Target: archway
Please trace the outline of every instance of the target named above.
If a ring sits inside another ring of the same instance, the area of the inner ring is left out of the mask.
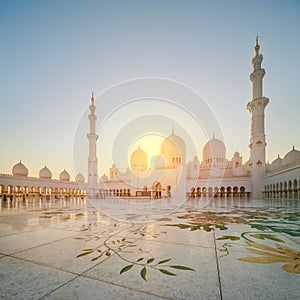
[[[191,189],[190,196],[193,198],[195,198],[195,187],[192,187]]]
[[[237,197],[239,193],[238,192],[238,188],[239,187],[235,186],[233,188],[233,196],[236,197]]]
[[[244,186],[241,186],[240,189],[240,196],[245,197],[246,193],[245,192],[246,190]]]
[[[153,197],[157,199],[157,198],[161,198],[162,196],[162,186],[160,182],[156,181],[152,184],[152,189]]]
[[[3,196],[5,192],[5,187],[2,183],[0,186],[0,196]]]
[[[219,192],[219,188],[217,187],[215,187],[214,190],[214,197],[216,197],[220,196]]]
[[[232,191],[230,186],[229,185],[226,189],[227,193],[227,196],[231,196],[232,195]]]
[[[199,187],[197,187],[196,191],[196,195],[197,197],[201,197],[201,188]]]
[[[225,188],[223,185],[220,189],[221,197],[224,197],[225,195]]]
[[[297,199],[298,195],[298,184],[296,183],[298,183],[296,179],[294,179],[293,184],[294,197],[296,197]]]
[[[171,197],[171,185],[167,185],[166,188],[166,195],[167,197]]]

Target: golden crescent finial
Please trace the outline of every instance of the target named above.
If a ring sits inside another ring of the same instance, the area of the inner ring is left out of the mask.
[[[258,36],[256,36],[256,44],[254,49],[257,55],[258,53],[259,55],[260,44],[259,46]]]

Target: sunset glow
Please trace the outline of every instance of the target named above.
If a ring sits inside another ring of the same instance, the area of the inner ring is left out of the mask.
[[[146,134],[139,137],[132,143],[128,152],[128,161],[130,161],[130,158],[133,152],[140,146],[141,149],[147,153],[148,157],[148,168],[150,165],[151,159],[155,156],[160,154],[160,146],[163,141],[165,137],[159,134],[150,133],[146,133]]]

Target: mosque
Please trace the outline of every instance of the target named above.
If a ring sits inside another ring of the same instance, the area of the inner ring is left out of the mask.
[[[146,153],[140,145],[132,154],[130,158],[130,167],[125,172],[121,172],[116,165],[112,165],[109,171],[109,176],[104,175],[99,179],[98,170],[96,122],[97,118],[95,113],[96,109],[93,95],[91,99],[89,119],[90,125],[90,131],[87,136],[89,142],[88,173],[87,183],[81,172],[76,176],[75,180],[71,182],[69,173],[65,170],[60,173],[59,180],[52,179],[52,173],[46,166],[41,169],[38,177],[28,177],[28,169],[21,161],[12,167],[12,174],[0,174],[0,196],[2,200],[8,197],[46,197],[50,198],[73,197],[83,197],[87,195],[94,198],[125,197],[149,197],[154,198],[177,197],[251,197],[256,200],[265,197],[290,197],[297,198],[300,194],[300,152],[294,148],[281,158],[279,156],[271,163],[266,162],[265,109],[270,100],[263,96],[263,78],[266,72],[261,66],[263,57],[260,53],[260,46],[256,38],[255,54],[252,60],[253,71],[250,75],[250,80],[252,84],[252,100],[246,105],[250,115],[250,155],[248,160],[244,161],[238,151],[230,158],[226,157],[226,148],[223,142],[215,136],[205,144],[202,150],[202,161],[196,155],[192,161],[186,162],[186,155],[187,151],[185,141],[172,130],[170,135],[161,143],[160,154],[152,158],[150,162]]]

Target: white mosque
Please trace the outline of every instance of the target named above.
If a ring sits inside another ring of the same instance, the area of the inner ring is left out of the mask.
[[[255,55],[252,60],[253,71],[250,75],[250,80],[252,84],[252,100],[246,105],[250,115],[251,132],[250,137],[250,158],[245,162],[238,152],[235,152],[232,158],[226,157],[226,148],[223,142],[214,136],[204,146],[202,150],[202,161],[196,155],[191,162],[186,162],[186,145],[183,139],[172,130],[170,135],[163,140],[160,149],[160,154],[150,160],[140,145],[132,154],[130,158],[130,167],[125,172],[121,172],[115,164],[109,169],[109,176],[103,175],[99,180],[98,170],[96,122],[97,118],[95,113],[96,109],[93,95],[91,99],[89,119],[90,125],[90,131],[87,135],[89,143],[88,170],[87,183],[81,173],[76,176],[75,180],[71,182],[69,173],[65,170],[60,173],[59,180],[52,179],[52,173],[46,166],[41,169],[38,177],[28,177],[28,169],[21,161],[12,167],[12,174],[0,174],[0,195],[1,199],[17,197],[46,197],[50,198],[73,197],[83,197],[87,195],[94,198],[125,197],[149,197],[154,198],[177,197],[251,197],[256,200],[265,197],[290,197],[297,198],[300,194],[300,152],[293,147],[283,158],[278,157],[271,163],[266,163],[265,107],[269,104],[269,99],[263,96],[263,78],[266,72],[261,66],[263,56],[259,52],[260,48],[257,38],[255,48]]]

